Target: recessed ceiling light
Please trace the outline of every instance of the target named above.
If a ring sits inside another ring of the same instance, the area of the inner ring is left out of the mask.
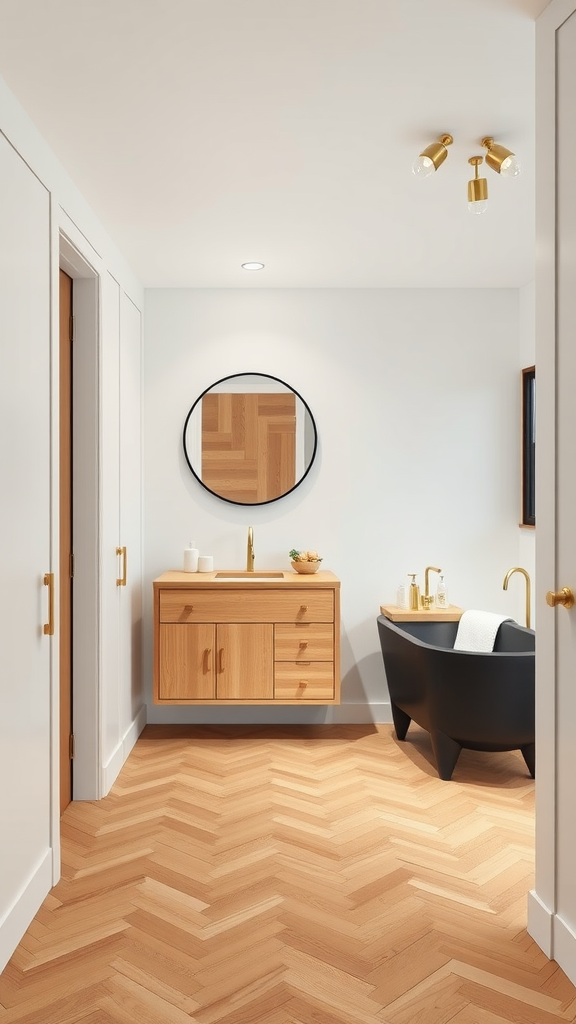
[[[255,271],[260,270],[264,268],[264,264],[259,262],[246,262],[241,265],[243,269],[250,271]]]

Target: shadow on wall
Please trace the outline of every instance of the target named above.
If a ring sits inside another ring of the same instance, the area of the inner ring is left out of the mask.
[[[343,703],[350,703],[370,705],[372,703],[390,703],[380,651],[376,651],[353,663],[347,672],[342,675],[341,690],[341,699]],[[374,680],[379,691],[375,691]],[[350,659],[354,658],[350,649]],[[368,696],[372,691],[372,697]],[[372,682],[372,686],[368,685]]]

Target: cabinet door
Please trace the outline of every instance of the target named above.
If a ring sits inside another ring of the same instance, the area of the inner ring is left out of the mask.
[[[216,695],[219,700],[243,700],[274,699],[273,625],[269,623],[239,623],[217,625],[217,686]]]
[[[0,817],[2,838],[0,855],[0,971],[51,884],[50,782],[51,778],[50,733],[50,654],[53,641],[42,629],[48,618],[48,594],[42,580],[53,567],[50,562],[50,233],[48,192],[0,133],[0,218],[1,230],[0,281],[0,458],[2,497],[0,504],[0,561],[2,577],[0,592]]]
[[[159,691],[158,695],[160,700],[211,700],[215,698],[215,685],[214,652],[215,628],[213,624],[161,624],[159,632]]]

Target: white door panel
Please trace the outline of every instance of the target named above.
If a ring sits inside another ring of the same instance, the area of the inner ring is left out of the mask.
[[[50,662],[52,638],[44,635],[43,624],[48,618],[48,590],[43,584],[44,573],[50,571],[50,246],[49,194],[4,138],[0,135],[0,438],[0,568],[0,779],[0,818],[3,841],[0,845],[0,923],[12,910],[50,850],[50,705],[51,697]],[[5,959],[0,939],[0,968]]]
[[[121,561],[116,552],[120,543],[119,502],[120,471],[119,456],[120,404],[119,380],[120,336],[120,288],[117,281],[107,272],[102,278],[101,400],[101,586],[102,670],[101,674],[102,724],[102,763],[104,772],[117,751],[120,740],[120,701],[118,683],[119,661],[119,605],[121,588],[116,585],[121,569]],[[103,782],[103,796],[107,787]]]
[[[570,586],[576,594],[576,448],[571,418],[576,390],[576,200],[574,192],[574,168],[576,164],[576,138],[574,130],[576,87],[576,14],[572,14],[558,32],[557,62],[558,66],[557,179],[558,218],[557,223],[557,395],[556,424],[557,477],[556,500],[556,567],[554,587]],[[556,701],[557,717],[557,913],[576,937],[576,876],[574,861],[576,846],[576,806],[573,777],[576,763],[576,607],[568,611],[559,606],[553,613],[556,617],[557,645]]]
[[[142,537],[141,522],[142,513],[141,494],[141,312],[123,292],[121,299],[120,385],[120,545],[126,547],[128,563],[127,584],[120,595],[120,674],[122,727],[125,732],[140,710],[142,702],[141,638],[142,630],[142,579],[141,556]]]
[[[548,955],[557,961],[572,981],[576,984],[576,874],[573,867],[576,844],[576,805],[573,780],[576,750],[576,608],[546,607],[544,593],[570,587],[576,594],[576,451],[571,418],[576,390],[576,207],[573,183],[576,146],[574,127],[576,108],[576,0],[552,0],[537,22],[537,231],[536,356],[537,401],[536,582],[539,608],[537,633],[536,880],[529,901],[529,932]]]

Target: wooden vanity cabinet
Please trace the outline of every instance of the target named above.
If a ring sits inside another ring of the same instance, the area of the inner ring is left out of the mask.
[[[154,704],[340,704],[340,670],[339,581],[331,572],[323,571],[308,577],[286,572],[283,580],[215,582],[213,573],[166,572],[154,582]]]

